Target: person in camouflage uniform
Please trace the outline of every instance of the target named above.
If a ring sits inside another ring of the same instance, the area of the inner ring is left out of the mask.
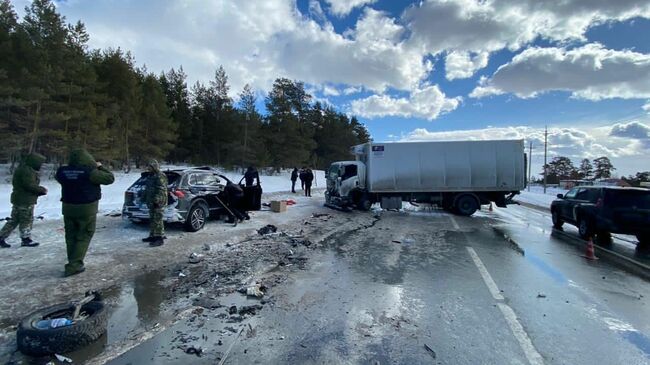
[[[61,184],[62,190],[62,213],[64,217],[65,236],[68,262],[65,266],[65,276],[70,276],[86,271],[83,262],[91,240],[95,232],[98,203],[101,197],[101,185],[108,185],[114,182],[114,174],[100,164],[84,149],[75,149],[70,152],[68,165],[60,167],[56,173],[56,180]]]
[[[39,154],[32,153],[26,156],[22,161],[14,173],[12,181],[13,189],[11,196],[12,210],[11,217],[0,231],[0,248],[7,248],[11,246],[5,241],[15,228],[19,227],[21,239],[21,246],[26,247],[34,247],[40,245],[36,242],[33,242],[31,238],[31,232],[33,221],[33,211],[38,197],[46,194],[47,190],[44,186],[39,186],[40,182],[38,173],[42,165],[45,161],[45,157]]]
[[[161,246],[164,242],[164,231],[163,212],[168,203],[167,198],[168,192],[167,188],[168,182],[165,174],[160,171],[159,163],[155,160],[151,160],[148,166],[149,177],[148,175],[145,191],[145,201],[149,209],[150,221],[150,233],[149,237],[143,239],[144,242],[149,242],[151,246]]]

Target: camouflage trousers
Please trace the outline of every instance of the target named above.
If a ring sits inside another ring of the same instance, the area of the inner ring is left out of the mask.
[[[17,227],[19,227],[21,238],[30,238],[33,222],[33,217],[34,205],[23,206],[15,205],[12,208],[11,217],[0,231],[0,239],[6,239],[13,231]]]
[[[149,206],[150,224],[150,237],[164,236],[163,208],[153,207]]]

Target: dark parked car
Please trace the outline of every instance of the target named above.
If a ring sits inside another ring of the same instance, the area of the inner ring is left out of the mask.
[[[167,175],[169,192],[168,205],[164,212],[164,220],[168,223],[183,223],[186,230],[193,232],[202,229],[209,217],[218,217],[224,209],[217,199],[217,195],[222,192],[225,186],[230,180],[216,170],[209,167],[193,167],[193,168],[169,170],[163,172]],[[125,193],[125,200],[123,208],[123,218],[136,222],[149,220],[149,214],[147,206],[143,199],[147,173],[145,172]]]
[[[552,220],[554,227],[559,229],[566,222],[577,226],[581,237],[585,239],[596,235],[600,243],[611,243],[611,233],[635,235],[642,244],[646,245],[650,244],[650,190],[641,188],[601,187],[575,187],[563,195],[558,193],[558,199],[554,200],[551,205]]]

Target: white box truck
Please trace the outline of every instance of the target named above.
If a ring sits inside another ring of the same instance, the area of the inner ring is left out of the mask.
[[[447,210],[466,216],[472,215],[481,205],[493,202],[500,207],[505,207],[511,198],[526,186],[526,159],[523,140],[488,140],[484,141],[445,141],[423,142],[368,143],[352,147],[351,151],[356,157],[356,161],[343,161],[332,163],[327,172],[326,205],[338,208],[355,208],[368,211],[374,203],[380,203],[383,209],[400,209],[403,201],[436,204]]]

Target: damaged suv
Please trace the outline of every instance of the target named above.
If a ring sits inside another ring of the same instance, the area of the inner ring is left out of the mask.
[[[230,180],[218,171],[209,167],[194,167],[183,169],[177,169],[164,171],[168,181],[168,205],[164,210],[164,222],[169,223],[182,223],[187,231],[194,232],[203,228],[207,219],[211,217],[219,217],[224,209],[218,196],[223,191],[225,186]],[[122,214],[124,218],[136,222],[149,221],[149,211],[144,198],[144,192],[148,173],[144,172],[138,180],[126,190]]]

